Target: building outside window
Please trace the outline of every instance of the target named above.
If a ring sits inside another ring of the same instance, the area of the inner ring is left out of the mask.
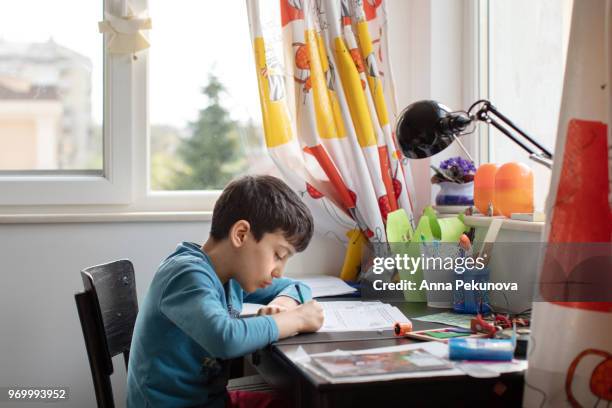
[[[22,172],[41,171],[53,173],[60,170],[80,171],[87,170],[101,173],[103,164],[102,155],[102,43],[100,35],[89,25],[102,17],[102,6],[88,2],[71,2],[62,0],[54,2],[44,2],[22,1],[11,4],[11,13],[0,13],[0,146],[0,171]],[[48,18],[62,8],[70,9],[79,19]],[[36,14],[30,11],[37,7]]]

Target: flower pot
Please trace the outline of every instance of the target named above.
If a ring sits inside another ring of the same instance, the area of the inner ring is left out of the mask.
[[[474,204],[474,198],[473,194],[474,190],[474,181],[466,183],[461,183],[443,182],[437,183],[441,189],[436,197],[436,205],[440,206],[445,205],[459,205],[466,206]]]

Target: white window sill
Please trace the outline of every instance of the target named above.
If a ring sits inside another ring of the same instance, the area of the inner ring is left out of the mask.
[[[473,216],[466,216],[464,219],[465,224],[471,227],[488,227],[490,224],[492,219],[497,218],[502,218],[503,222],[501,228],[509,230],[522,231],[536,233],[542,233],[544,226],[544,222],[535,222],[514,220],[503,217],[488,217],[480,215],[475,215]]]
[[[210,221],[212,218],[212,212],[208,211],[167,211],[165,212],[128,212],[106,213],[48,213],[26,214],[0,214],[0,224],[36,224],[59,223],[94,223],[117,222],[179,222],[202,221]]]
[[[147,212],[141,211],[142,212],[90,213],[62,213],[10,214],[0,214],[0,224],[35,224],[58,223],[93,223],[116,222],[170,222],[209,221],[212,219],[212,211],[167,211]],[[530,232],[537,233],[541,233],[544,227],[544,222],[532,222],[504,219],[502,229]],[[493,218],[481,216],[465,216],[465,224],[472,227],[488,227]]]

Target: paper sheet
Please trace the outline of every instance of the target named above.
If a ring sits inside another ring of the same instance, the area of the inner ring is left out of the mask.
[[[333,301],[329,302],[319,302],[323,309],[324,313],[324,322],[319,332],[337,332],[360,331],[390,330],[396,322],[406,323],[410,321],[398,308],[378,301],[365,302],[359,301]],[[241,313],[241,317],[254,316],[263,305],[258,304],[244,303]]]
[[[470,321],[476,316],[469,314],[461,314],[448,312],[444,312],[413,318],[415,320],[437,323],[469,329],[471,328]]]
[[[369,307],[373,307],[382,305],[382,302],[377,300],[371,301],[362,301],[352,300],[350,301],[330,301],[324,302],[326,301],[319,302],[324,308],[329,310],[351,308],[364,307],[368,306]]]
[[[308,285],[311,289],[313,298],[316,298],[330,296],[337,296],[356,292],[357,290],[349,285],[341,279],[333,276],[315,276],[311,277],[297,277],[294,279]]]
[[[382,305],[381,301],[370,301],[366,302],[358,301],[335,301],[331,302],[318,302],[326,309],[331,310],[335,309],[354,308],[361,306],[369,306]],[[258,310],[265,305],[260,304],[250,303],[243,303],[243,307],[240,315],[243,317],[246,316],[251,316],[257,314]]]
[[[308,285],[311,289],[313,298],[329,296],[337,296],[352,293],[357,291],[357,289],[353,288],[337,277],[329,276],[316,276],[312,277],[298,277],[294,279]],[[264,305],[249,303],[244,303],[242,310],[240,315],[243,317],[256,315],[257,311]],[[336,302],[342,304],[345,302]]]
[[[376,330],[390,330],[396,322],[409,322],[409,319],[405,317],[399,309],[388,304],[377,302],[356,302],[320,302],[323,308],[325,317],[323,325],[319,332],[371,331]]]

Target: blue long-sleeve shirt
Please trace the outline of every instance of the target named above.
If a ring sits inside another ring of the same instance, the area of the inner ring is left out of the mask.
[[[244,302],[267,304],[279,295],[289,296],[299,302],[299,296],[294,285],[299,284],[304,299],[311,299],[311,292],[308,286],[285,278],[273,280],[272,285],[249,294],[243,291],[238,282],[231,280],[224,285],[219,279],[208,256],[196,244],[184,242],[180,244],[175,252],[162,262],[140,307],[133,335],[128,370],[128,407],[225,406],[228,371],[228,359],[248,354],[277,340],[279,333],[275,321],[269,316],[238,318]]]

